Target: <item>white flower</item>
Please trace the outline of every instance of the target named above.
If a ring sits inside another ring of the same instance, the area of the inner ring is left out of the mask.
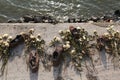
[[[69,49],[70,48],[70,44],[66,44],[66,49]]]
[[[82,28],[78,27],[76,28],[79,30]]]
[[[82,40],[80,37],[79,41],[81,42]]]
[[[8,38],[8,34],[3,34],[3,38]]]
[[[65,46],[67,45],[63,45],[63,48],[67,47]]]
[[[9,45],[9,43],[7,42],[3,42],[3,43],[7,48]]]
[[[86,39],[85,35],[84,37],[83,35],[83,39]]]
[[[106,30],[110,30],[109,26],[107,29],[106,27]]]
[[[40,33],[39,35],[38,33],[37,38],[39,38],[40,40],[41,37]]]
[[[32,29],[29,29],[29,31],[34,31],[34,28],[30,28]]]
[[[55,36],[54,39],[54,41],[60,41],[61,39],[60,38]]]
[[[75,66],[78,66],[78,64],[75,64]]]
[[[31,39],[35,39],[35,36],[31,35],[30,36]]]
[[[61,36],[62,39],[65,39],[65,36]]]
[[[93,32],[97,32],[95,29]]]
[[[66,44],[66,47],[69,48],[70,48],[70,44]]]
[[[25,40],[25,42],[28,42],[28,40]]]
[[[12,40],[12,36],[9,36],[8,39],[9,40],[11,41]]]
[[[64,45],[63,44],[63,48],[66,50],[70,48],[70,45],[68,44]]]
[[[111,24],[110,29],[113,29],[114,26],[112,25]]]
[[[0,40],[2,40],[2,37],[0,35]]]
[[[4,41],[0,40],[0,44],[4,43],[2,42]]]
[[[32,42],[35,43],[34,39]]]
[[[61,30],[59,30],[59,34],[63,33],[63,31]]]
[[[119,31],[115,31],[117,32],[114,32],[114,36],[118,37],[119,35]]]
[[[79,59],[82,59],[82,56],[79,56]]]
[[[42,41],[38,38],[35,40],[38,42]]]
[[[70,41],[66,41],[66,44],[70,44]]]
[[[24,32],[20,32],[20,35],[24,35],[26,33]]]
[[[34,30],[32,27],[29,31],[30,35],[31,34],[35,31]]]
[[[119,33],[118,29],[116,32]]]
[[[66,33],[70,33],[70,30],[66,30]]]
[[[105,36],[108,36],[110,34],[108,33],[104,33]]]
[[[72,49],[70,53],[72,54],[75,54],[76,51],[73,49],[73,51]]]
[[[93,31],[95,35],[97,35],[97,31],[95,30]]]
[[[58,37],[56,37],[56,40],[58,41],[62,40]]]

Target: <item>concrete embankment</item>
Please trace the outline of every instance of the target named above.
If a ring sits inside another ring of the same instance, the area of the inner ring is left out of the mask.
[[[34,28],[35,30],[35,34],[33,35],[40,34],[41,34],[41,37],[46,41],[46,45],[52,40],[54,36],[59,36],[58,33],[59,30],[63,30],[68,29],[70,25],[72,25],[76,27],[79,26],[84,28],[91,34],[93,34],[93,30],[95,30],[99,33],[97,34],[104,34],[102,33],[106,32],[106,26],[114,24],[114,29],[120,31],[120,25],[116,23],[117,24],[113,23],[61,23],[54,25],[45,23],[35,23],[37,24],[31,23],[17,23],[13,24],[9,23],[1,23],[0,26],[0,35],[7,33],[8,34],[14,37],[21,32],[27,32],[30,28]],[[41,64],[38,73],[36,74],[31,73],[27,67],[26,60],[24,56],[25,51],[24,50],[24,44],[22,44],[18,46],[12,52],[16,54],[12,57],[11,57],[6,68],[4,75],[0,77],[0,80],[54,80],[53,69],[49,72],[45,71],[44,70]],[[97,75],[99,79],[100,80],[119,80],[120,78],[120,69],[114,70],[113,65],[111,62],[108,62],[108,69],[104,68],[104,64],[103,63],[98,65],[96,65],[96,69],[98,70],[98,74]],[[68,68],[67,74],[63,73],[63,77],[67,78],[71,78],[67,80],[81,80],[79,75],[75,73],[74,69]],[[86,78],[86,74],[84,71],[82,74],[82,80],[87,80]]]

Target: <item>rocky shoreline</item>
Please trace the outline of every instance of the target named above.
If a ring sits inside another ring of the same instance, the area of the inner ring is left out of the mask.
[[[17,20],[16,19],[12,19],[8,20],[8,23],[50,23],[54,24],[61,23],[79,23],[94,22],[119,22],[120,20],[120,10],[115,10],[113,14],[104,15],[100,17],[91,16],[90,18],[86,18],[79,16],[75,18],[76,17],[64,17],[64,19],[56,18],[54,16],[46,15],[29,15],[31,14],[24,15],[24,16]]]

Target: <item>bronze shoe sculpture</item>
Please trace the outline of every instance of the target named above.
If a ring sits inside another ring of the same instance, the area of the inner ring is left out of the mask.
[[[33,73],[37,72],[39,68],[39,55],[37,51],[35,50],[31,50],[29,56],[29,66],[30,68]]]
[[[22,35],[18,35],[11,41],[10,42],[10,47],[13,48],[18,45],[24,42],[24,39]]]
[[[53,53],[53,66],[56,67],[57,67],[62,63],[63,59],[63,53],[62,55],[63,51],[63,47],[61,46],[57,46],[54,52]]]

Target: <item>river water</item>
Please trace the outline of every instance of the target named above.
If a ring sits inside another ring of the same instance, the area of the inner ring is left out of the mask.
[[[5,22],[9,19],[17,19],[21,17],[26,14],[31,14],[35,15],[42,14],[48,14],[54,16],[58,18],[74,17],[81,16],[87,17],[94,16],[102,16],[102,15],[110,13],[110,14],[114,12],[114,10],[120,9],[120,0],[0,0],[0,22]]]

